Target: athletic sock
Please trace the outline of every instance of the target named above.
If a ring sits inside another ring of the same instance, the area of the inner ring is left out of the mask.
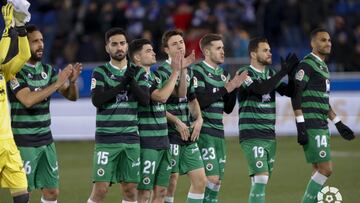
[[[253,180],[250,193],[249,196],[249,203],[265,203],[265,190],[268,180],[268,176],[266,175],[259,175],[253,177]]]
[[[313,203],[317,202],[317,195],[318,193],[322,188],[327,179],[327,177],[318,172],[315,172],[315,173],[311,178],[308,184],[302,200],[301,203]]]
[[[189,191],[186,203],[203,203],[204,196],[204,192],[203,194],[199,194],[191,193]]]
[[[207,203],[217,203],[218,201],[218,194],[220,189],[220,185],[215,184],[211,182],[208,182],[208,183],[205,190],[205,194],[204,201],[202,202]]]

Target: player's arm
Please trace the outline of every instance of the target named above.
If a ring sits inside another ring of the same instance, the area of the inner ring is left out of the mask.
[[[178,70],[174,69],[173,70],[169,78],[163,87],[158,89],[151,90],[151,99],[154,101],[163,102],[161,103],[166,103],[167,100],[170,96],[174,90],[178,78],[180,73],[179,72]],[[156,77],[160,78],[160,76],[156,73],[155,72]]]
[[[13,5],[9,3],[5,4],[7,5],[2,6],[1,10],[4,21],[5,27],[3,31],[3,34],[0,43],[0,64],[2,64],[7,56],[10,45],[11,40],[10,36],[11,30],[11,24],[13,17]]]
[[[93,105],[98,108],[102,105],[106,103],[115,98],[122,91],[126,90],[127,86],[130,82],[135,76],[135,69],[131,68],[127,68],[127,69],[124,74],[124,77],[120,78],[120,84],[114,87],[105,89],[104,84],[104,79],[102,75],[98,72],[96,70],[93,72],[91,84],[91,96]]]
[[[143,68],[135,66],[130,66],[130,64],[128,64],[128,68],[129,66],[134,69],[135,69],[136,75],[136,77],[131,78],[130,83],[130,87],[131,91],[136,99],[140,105],[144,106],[148,106],[150,103],[150,91],[148,85],[148,84],[146,81],[146,76],[145,78],[146,73]]]
[[[76,101],[79,97],[79,92],[77,84],[77,80],[81,72],[82,68],[82,64],[81,63],[77,63],[70,69],[72,69],[71,74],[69,78],[69,81],[65,83],[62,87],[59,88],[59,93],[69,100],[72,101]],[[65,69],[68,67],[69,67],[70,63]]]
[[[187,94],[187,81],[186,79],[188,70],[187,69],[195,60],[195,53],[193,50],[192,53],[188,56],[185,58],[183,57],[183,53],[180,52],[176,54],[175,58],[177,58],[177,60],[173,60],[171,66],[173,66],[173,62],[175,62],[174,66],[179,66],[181,71],[180,73],[179,84],[177,88],[175,88],[175,96],[179,97],[180,98],[185,98]]]
[[[175,125],[177,131],[180,133],[182,140],[187,141],[190,135],[188,127],[189,129],[189,127],[174,115],[166,111],[166,115],[167,121]]]
[[[15,88],[13,88],[13,91],[17,99],[27,108],[29,108],[36,104],[40,103],[41,102],[50,96],[62,86],[64,85],[64,84],[68,79],[71,74],[71,70],[67,69],[67,70],[64,69],[63,71],[59,72],[56,82],[53,83],[47,87],[38,91],[31,91],[29,87],[25,84],[26,85],[15,85]]]
[[[296,55],[294,54],[289,54],[284,61],[281,57],[281,68],[279,72],[278,72],[273,76],[269,79],[261,82],[257,81],[253,81],[250,77],[244,82],[248,83],[248,91],[260,95],[267,94],[274,90],[283,77],[289,73],[293,71],[293,69],[297,67],[299,61]]]
[[[191,138],[190,136],[191,141],[196,141],[198,138],[200,134],[201,128],[203,123],[203,119],[201,113],[201,111],[199,103],[196,98],[189,102],[189,109],[192,116],[196,120],[191,124],[192,131]]]
[[[344,124],[341,120],[336,114],[330,106],[329,112],[328,113],[328,117],[335,125],[338,131],[343,138],[347,140],[351,140],[355,138],[354,133],[348,126]]]
[[[313,70],[308,64],[304,63],[300,63],[298,68],[297,69],[294,80],[294,94],[291,101],[292,101],[292,105],[294,112],[294,113],[296,120],[296,124],[298,135],[298,143],[301,145],[306,145],[308,141],[308,137],[306,133],[305,119],[304,118],[301,106],[302,101],[302,97],[303,91],[306,87],[309,80],[309,79],[313,73]]]

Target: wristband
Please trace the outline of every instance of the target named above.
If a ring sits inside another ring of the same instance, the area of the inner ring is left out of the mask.
[[[332,120],[333,123],[335,124],[341,121],[341,119],[337,116],[335,116]]]
[[[297,123],[301,123],[305,122],[304,117],[303,115],[299,115],[301,116],[296,116],[296,121]]]

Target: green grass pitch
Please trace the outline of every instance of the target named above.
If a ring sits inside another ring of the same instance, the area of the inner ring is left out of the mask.
[[[302,149],[296,142],[296,137],[277,137],[278,142],[275,165],[274,171],[266,190],[266,203],[293,203],[300,202],[303,193],[311,174],[312,169],[310,165],[306,163]],[[59,203],[85,203],[90,193],[92,185],[91,178],[93,151],[94,142],[73,142],[57,142],[56,145],[59,157],[60,177],[60,196]],[[336,187],[341,191],[344,203],[360,203],[360,137],[350,142],[349,142],[335,135],[331,140],[332,158],[334,165],[333,174],[325,185]],[[225,172],[225,177],[221,189],[219,202],[224,203],[246,203],[249,190],[250,181],[247,175],[247,166],[236,137],[227,138],[227,162]],[[175,198],[175,202],[180,203],[184,203],[186,198],[187,192],[189,187],[189,183],[186,176],[182,176],[179,181],[177,191]],[[107,196],[105,203],[121,202],[120,186],[117,184],[111,187]],[[7,190],[0,189],[0,203],[12,203],[12,199]],[[35,191],[32,195],[30,203],[39,203],[40,195],[39,191]]]

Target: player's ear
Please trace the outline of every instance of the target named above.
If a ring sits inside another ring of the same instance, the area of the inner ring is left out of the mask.
[[[166,54],[169,55],[169,48],[168,47],[164,47],[163,49]]]
[[[108,44],[106,44],[105,47],[106,52],[109,54],[110,54],[109,51]]]
[[[250,58],[256,58],[256,53],[252,51],[250,53]]]
[[[135,63],[135,61],[140,61],[140,57],[141,58],[139,53],[135,53],[133,57]]]

